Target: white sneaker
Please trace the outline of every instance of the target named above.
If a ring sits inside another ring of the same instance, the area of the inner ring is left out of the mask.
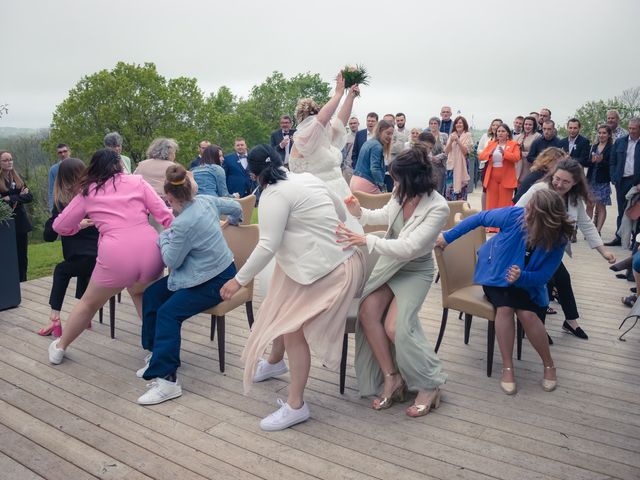
[[[173,382],[160,378],[156,378],[152,383],[148,384],[150,388],[145,394],[138,398],[137,403],[141,405],[151,405],[158,404],[171,399],[176,398],[182,395],[182,388],[178,381]]]
[[[253,381],[255,383],[261,382],[270,378],[284,374],[289,371],[284,359],[274,364],[269,363],[266,359],[260,359],[257,366]]]
[[[276,400],[280,408],[278,410],[261,420],[260,425],[261,429],[267,431],[277,431],[285,429],[299,423],[306,421],[310,416],[309,408],[306,403],[303,403],[302,407],[298,409],[294,409],[280,399]]]
[[[139,378],[143,378],[143,376],[145,372],[148,368],[150,364],[151,356],[152,358],[152,353],[149,353],[149,354],[145,356],[145,363],[144,367],[141,368],[136,371],[136,376]]]
[[[58,344],[60,340],[59,338],[51,343],[48,348],[48,352],[49,358],[50,363],[57,365],[61,363],[65,355],[65,350],[58,348]]]

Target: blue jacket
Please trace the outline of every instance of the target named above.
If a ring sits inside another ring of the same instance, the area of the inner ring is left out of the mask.
[[[624,174],[624,169],[626,161],[626,156],[629,139],[629,134],[615,141],[611,155],[610,162],[610,170],[611,182],[619,186]],[[640,184],[640,140],[636,145],[634,156],[633,186],[634,185]]]
[[[504,287],[510,286],[506,279],[507,270],[514,264],[521,268],[521,275],[513,285],[526,290],[534,304],[544,307],[548,306],[549,300],[546,285],[560,264],[565,250],[566,241],[547,251],[541,248],[534,248],[526,268],[524,264],[525,259],[527,234],[523,228],[524,216],[524,207],[507,207],[481,212],[466,219],[443,235],[448,244],[479,226],[500,228],[500,232],[482,245],[478,252],[478,260],[474,276],[474,283],[482,285]]]
[[[220,225],[220,214],[228,215],[229,224],[238,224],[242,215],[242,208],[236,200],[203,195],[194,198],[173,221],[170,228],[161,232],[158,241],[164,263],[171,269],[168,280],[168,290],[175,291],[199,285],[215,277],[228,268],[233,261],[233,256],[224,239]]]
[[[590,162],[591,146],[589,140],[583,136],[579,134],[576,138],[575,142],[574,147],[570,153],[569,150],[569,138],[567,137],[560,140],[560,148],[569,153],[571,158],[572,158],[579,162],[583,167],[588,167]]]
[[[378,139],[374,138],[365,142],[360,151],[357,163],[352,174],[364,178],[379,187],[381,191],[385,192],[385,186],[384,179],[385,173],[384,154],[382,145]]]
[[[227,189],[227,185],[225,172],[221,166],[214,164],[204,164],[194,168],[192,171],[194,178],[198,186],[198,195],[210,195],[220,197],[228,197],[229,193]]]
[[[225,156],[222,166],[226,175],[227,189],[230,194],[238,193],[240,197],[248,196],[257,185],[257,183],[251,180],[249,171],[242,166],[238,154],[234,152]]]

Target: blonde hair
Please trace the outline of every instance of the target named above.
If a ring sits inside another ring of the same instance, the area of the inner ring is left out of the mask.
[[[316,115],[320,110],[321,106],[316,103],[312,98],[303,98],[298,101],[296,106],[295,113],[296,122],[299,124],[308,117],[312,115]]]
[[[530,171],[548,171],[552,164],[558,161],[568,157],[567,153],[563,150],[559,148],[555,147],[548,147],[541,152],[536,158],[531,167]]]

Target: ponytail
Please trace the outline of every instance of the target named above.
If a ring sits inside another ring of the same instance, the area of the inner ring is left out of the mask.
[[[258,179],[260,186],[263,187],[270,184],[274,184],[281,180],[285,180],[287,177],[286,170],[282,169],[283,164],[280,155],[272,146],[265,144],[260,144],[255,147],[249,152],[248,157],[249,169]]]

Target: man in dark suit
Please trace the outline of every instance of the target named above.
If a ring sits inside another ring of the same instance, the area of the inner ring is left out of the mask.
[[[569,153],[569,155],[585,167],[590,166],[590,150],[591,146],[589,141],[584,136],[580,135],[581,123],[577,118],[571,118],[567,124],[568,137],[560,140],[560,148]]]
[[[198,150],[199,152],[197,156],[191,163],[189,169],[192,170],[201,164],[201,158],[204,151],[207,147],[211,145],[211,143],[207,140],[203,140],[199,143]]]
[[[240,198],[251,194],[253,190],[256,186],[256,182],[252,180],[248,169],[247,152],[247,146],[244,138],[238,136],[234,143],[234,152],[225,156],[222,166],[225,172],[226,178],[227,188],[230,194],[238,194]]]
[[[367,116],[366,121],[366,128],[361,130],[357,132],[355,136],[354,141],[352,152],[352,167],[355,169],[358,158],[359,152],[362,146],[365,142],[373,137],[373,133],[378,121],[378,114],[374,112],[370,112]]]
[[[610,166],[611,180],[616,189],[616,197],[618,209],[617,224],[617,229],[621,228],[620,227],[626,204],[626,195],[633,186],[640,186],[640,138],[640,117],[635,117],[629,120],[628,131],[628,135],[622,137],[615,141],[612,152],[610,162]],[[621,246],[621,239],[616,232],[616,237],[611,241],[604,244],[607,246]]]
[[[552,120],[547,120],[543,123],[542,130],[542,137],[535,139],[531,145],[527,158],[528,163],[532,164],[540,153],[548,147],[556,147],[560,148],[560,139],[556,136],[555,122]]]
[[[292,121],[291,117],[287,115],[283,115],[280,119],[280,128],[271,134],[271,144],[281,156],[284,165],[288,165],[289,156],[293,143],[293,135],[296,129],[292,129]]]

